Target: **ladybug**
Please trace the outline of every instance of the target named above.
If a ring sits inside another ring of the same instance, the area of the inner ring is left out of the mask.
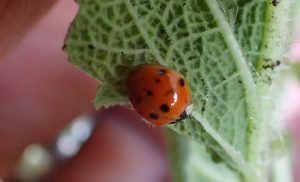
[[[160,65],[156,64],[143,64],[135,67],[129,74],[126,84],[129,99],[134,109],[147,121],[153,124],[158,126],[162,125],[175,123],[184,119],[187,118],[191,111],[192,106],[191,101],[191,96],[190,89],[187,82],[181,74],[165,66]]]

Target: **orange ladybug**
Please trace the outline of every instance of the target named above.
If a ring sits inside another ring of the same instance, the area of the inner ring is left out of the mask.
[[[175,123],[184,119],[188,116],[191,111],[192,104],[191,103],[191,96],[190,89],[187,82],[181,74],[165,66],[160,65],[156,64],[143,64],[135,67],[129,74],[126,84],[129,99],[134,109],[146,120],[153,124],[158,126],[162,125]]]

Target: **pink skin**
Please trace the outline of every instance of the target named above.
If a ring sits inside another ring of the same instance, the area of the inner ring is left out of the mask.
[[[77,7],[73,1],[62,0],[35,26],[31,27],[42,13],[37,14],[36,9],[49,9],[51,2],[46,0],[8,0],[4,2],[0,0],[0,5],[7,3],[4,7],[6,12],[12,11],[10,18],[6,19],[6,28],[0,30],[0,35],[5,31],[6,41],[0,41],[0,48],[17,45],[5,57],[1,56],[0,77],[0,115],[1,119],[0,136],[0,175],[4,180],[12,173],[20,155],[26,146],[32,143],[51,143],[55,137],[74,117],[87,112],[93,112],[92,101],[99,83],[67,62],[67,55],[61,49],[68,26],[76,13]],[[104,181],[165,181],[168,174],[167,161],[160,134],[158,129],[148,130],[146,125],[133,113],[123,108],[116,108],[102,113],[104,119],[99,119],[100,123],[91,139],[85,146],[79,155],[52,173],[47,177],[57,181]],[[29,28],[33,28],[21,41],[13,36],[21,37]],[[4,18],[0,16],[0,27],[2,22]],[[26,7],[16,6],[22,4]],[[28,21],[27,25],[22,21]]]
[[[51,6],[56,0],[0,0],[0,64],[0,116],[1,120],[0,131],[0,175],[4,179],[12,173],[20,155],[26,146],[32,143],[51,143],[59,131],[67,125],[71,119],[83,113],[93,112],[92,100],[96,92],[98,82],[87,76],[67,62],[67,56],[61,50],[65,33],[76,12],[77,7],[72,1],[62,0],[33,28],[34,24]],[[148,129],[146,125],[140,121],[137,115],[123,108],[115,108],[101,113],[101,119],[92,137],[76,157],[52,173],[47,177],[53,181],[141,181],[145,182],[160,181],[166,181],[169,175],[165,148],[158,129]],[[289,124],[290,131],[299,139],[300,127],[299,123],[300,115],[297,108],[300,108],[300,86],[295,82],[292,87],[288,104],[287,117],[291,118]],[[292,58],[300,60],[300,35],[291,52]],[[32,31],[24,37],[28,30]],[[4,52],[8,54],[4,58]],[[300,174],[299,169],[296,174]],[[299,153],[300,149],[295,150]]]
[[[296,144],[294,148],[294,155],[296,159],[294,163],[295,168],[294,172],[295,176],[295,181],[300,181],[300,163],[297,161],[300,161],[300,139],[299,141],[300,135],[300,114],[299,110],[300,106],[300,85],[299,81],[295,80],[292,80],[289,85],[289,89],[287,94],[286,105],[286,109],[285,111],[287,116],[288,124],[287,122],[287,127],[296,142]],[[290,52],[290,56],[292,61],[297,62],[299,63],[300,59],[300,24],[298,24],[299,26],[296,31],[295,37]]]

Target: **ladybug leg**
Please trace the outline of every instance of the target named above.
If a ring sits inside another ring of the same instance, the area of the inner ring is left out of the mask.
[[[181,121],[179,120],[178,119],[174,121],[168,124],[175,124]]]
[[[179,122],[189,117],[189,116],[186,112],[185,110],[179,117],[180,118],[178,118],[174,121],[168,124],[174,124]]]

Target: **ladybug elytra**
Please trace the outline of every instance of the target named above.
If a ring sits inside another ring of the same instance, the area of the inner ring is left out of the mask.
[[[165,66],[160,65],[156,64],[143,64],[135,67],[129,74],[126,84],[129,99],[134,109],[146,120],[153,124],[158,126],[177,122],[187,117],[189,113],[188,108],[192,107],[191,100],[191,95],[189,86],[187,82],[181,74]]]

